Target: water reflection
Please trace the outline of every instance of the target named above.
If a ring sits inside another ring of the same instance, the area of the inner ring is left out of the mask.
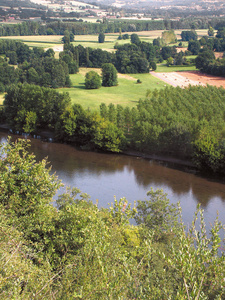
[[[38,161],[46,157],[52,165],[52,171],[56,172],[60,179],[67,185],[75,186],[79,188],[84,192],[90,194],[93,201],[99,198],[99,205],[106,207],[108,203],[113,201],[113,196],[121,197],[125,196],[128,200],[132,202],[139,199],[143,200],[146,196],[147,191],[151,188],[163,188],[171,202],[175,202],[180,201],[183,211],[184,220],[190,223],[197,204],[200,203],[205,210],[209,222],[212,222],[216,215],[216,210],[220,210],[220,215],[224,220],[225,212],[225,184],[211,181],[193,174],[170,168],[155,162],[140,158],[114,154],[107,154],[79,151],[72,147],[67,145],[52,143],[48,143],[32,139],[30,152],[34,152]],[[6,139],[7,134],[1,132],[0,137],[1,142]],[[18,136],[13,136],[14,139]]]

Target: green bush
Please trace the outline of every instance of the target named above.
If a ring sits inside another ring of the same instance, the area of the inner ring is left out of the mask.
[[[85,88],[88,89],[97,89],[101,87],[101,77],[94,71],[88,71],[90,72],[86,73],[85,78]]]

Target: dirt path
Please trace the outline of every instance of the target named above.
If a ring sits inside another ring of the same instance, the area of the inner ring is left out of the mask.
[[[180,87],[184,88],[189,86],[190,85],[200,85],[204,86],[208,84],[211,85],[219,87],[221,86],[225,89],[225,78],[206,74],[202,73],[199,71],[186,71],[184,72],[179,72],[159,73],[151,72],[152,75],[158,78],[175,87],[179,86]]]

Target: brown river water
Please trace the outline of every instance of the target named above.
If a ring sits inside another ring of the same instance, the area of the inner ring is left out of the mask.
[[[225,181],[216,181],[198,176],[192,173],[188,173],[173,167],[152,160],[118,154],[108,154],[82,151],[78,150],[71,146],[63,144],[44,142],[38,139],[31,139],[31,150],[36,156],[38,160],[48,157],[48,160],[52,166],[52,172],[55,172],[65,185],[79,188],[81,191],[90,195],[90,199],[95,203],[98,198],[98,207],[108,207],[109,203],[113,202],[115,195],[117,199],[124,197],[133,205],[134,201],[147,199],[146,193],[151,189],[163,189],[172,204],[180,201],[182,209],[183,222],[188,226],[192,221],[197,204],[200,203],[203,208],[207,229],[217,216],[217,210],[219,213],[219,218],[225,225]],[[6,142],[8,134],[0,131],[0,142]],[[14,135],[13,139],[19,137]]]

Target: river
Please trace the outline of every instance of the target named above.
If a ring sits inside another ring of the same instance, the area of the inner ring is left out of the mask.
[[[80,151],[69,145],[54,143],[49,143],[36,139],[31,139],[31,150],[36,156],[38,160],[48,157],[48,160],[52,166],[52,172],[55,172],[65,185],[79,188],[83,192],[89,194],[94,204],[98,198],[98,207],[108,207],[108,203],[113,202],[115,195],[117,199],[124,197],[133,204],[134,201],[147,199],[146,193],[151,189],[163,189],[172,203],[180,202],[182,209],[183,221],[188,226],[191,222],[198,203],[200,203],[204,210],[204,214],[207,227],[215,220],[218,211],[220,220],[225,224],[225,182],[218,182],[176,169],[151,160],[117,154],[105,154],[92,152]],[[0,142],[5,142],[8,135],[0,131]],[[13,136],[14,139],[19,136]]]

